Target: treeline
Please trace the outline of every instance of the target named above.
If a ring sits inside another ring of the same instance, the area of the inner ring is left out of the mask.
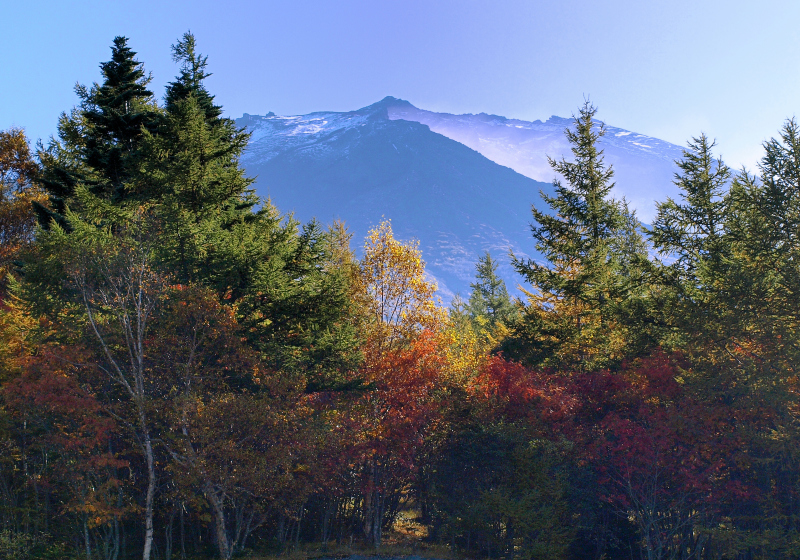
[[[654,224],[644,227],[624,202],[613,198],[613,175],[599,148],[604,130],[587,102],[567,132],[573,157],[550,163],[561,178],[544,211],[533,209],[532,242],[545,261],[511,258],[529,288],[523,301],[512,301],[489,253],[479,260],[471,295],[442,308],[416,245],[395,240],[389,222],[372,229],[357,259],[345,225],[301,224],[255,195],[239,161],[249,136],[225,117],[204,84],[208,66],[188,33],[172,48],[179,72],[160,103],[148,88],[149,77],[123,37],[114,40],[111,60],[102,64],[102,83],[76,88],[81,104],[60,118],[58,136],[32,153],[21,129],[0,132],[0,558],[173,559],[221,557],[289,551],[304,543],[379,546],[400,517],[414,520],[422,538],[469,557],[508,558],[786,559],[800,557],[800,410],[797,399],[800,329],[800,126],[791,119],[766,149],[756,175],[728,170],[705,135],[691,141],[678,164],[681,199],[662,202]]]

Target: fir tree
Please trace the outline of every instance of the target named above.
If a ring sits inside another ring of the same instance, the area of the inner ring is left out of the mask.
[[[563,177],[567,184],[554,180],[556,196],[542,195],[552,212],[543,211],[531,206],[535,223],[530,226],[538,249],[551,264],[561,263],[578,271],[573,277],[560,273],[552,267],[532,260],[513,259],[513,263],[520,274],[536,288],[556,293],[590,304],[602,306],[607,299],[610,286],[609,277],[610,245],[624,223],[624,217],[619,203],[611,198],[613,170],[604,164],[602,151],[597,149],[597,142],[605,133],[604,125],[597,126],[593,120],[597,109],[586,102],[575,119],[575,130],[565,130],[575,161],[548,159],[554,171]]]
[[[515,326],[516,333],[505,346],[506,352],[534,363],[584,368],[607,364],[621,359],[626,344],[617,313],[620,304],[628,296],[629,284],[625,279],[626,258],[622,246],[637,247],[635,219],[624,204],[611,198],[613,170],[605,165],[598,141],[605,133],[605,125],[594,122],[596,108],[586,101],[575,120],[575,128],[565,130],[575,161],[549,159],[551,168],[566,181],[554,180],[555,196],[542,195],[551,211],[532,208],[534,223],[531,227],[537,250],[548,260],[547,264],[528,259],[513,258],[514,267],[535,289],[527,294],[531,303]]]
[[[487,251],[479,260],[476,266],[476,282],[471,283],[472,291],[468,304],[468,310],[474,321],[484,317],[489,329],[494,331],[500,323],[506,324],[514,313],[515,309],[510,299],[504,280],[497,275],[497,263]]]
[[[344,386],[343,378],[359,361],[353,326],[348,319],[350,311],[348,274],[330,266],[335,244],[332,233],[323,231],[315,221],[303,227],[295,220],[283,217],[269,201],[260,201],[248,187],[253,181],[246,177],[238,161],[250,137],[230,119],[225,118],[204,85],[208,58],[199,54],[194,36],[187,32],[173,48],[173,57],[181,65],[178,77],[167,86],[166,117],[158,134],[150,137],[152,145],[147,152],[157,158],[149,168],[152,188],[167,190],[160,206],[166,228],[164,260],[186,280],[200,281],[230,295],[231,300],[238,303],[241,321],[252,335],[251,342],[273,367],[304,376],[310,389]]]
[[[47,228],[53,220],[66,227],[63,215],[67,206],[75,203],[76,188],[82,184],[93,194],[116,203],[121,202],[137,191],[136,176],[139,163],[141,141],[146,131],[155,129],[159,120],[159,112],[152,94],[147,88],[150,78],[129,47],[127,38],[118,36],[114,39],[111,60],[100,64],[104,81],[89,88],[77,85],[76,92],[81,100],[80,106],[69,115],[62,114],[59,125],[59,139],[39,154],[43,166],[42,183],[50,198],[49,208],[42,205],[36,206],[42,226]]]
[[[681,172],[675,174],[675,183],[681,190],[682,203],[670,199],[658,205],[658,214],[650,234],[656,248],[663,253],[677,258],[676,265],[689,275],[695,276],[703,274],[706,268],[720,262],[722,256],[724,228],[726,217],[725,187],[731,176],[729,168],[719,159],[715,159],[712,152],[714,145],[704,134],[689,142],[688,149],[683,151],[683,158],[677,162]]]
[[[181,65],[181,71],[176,80],[168,85],[166,113],[157,131],[145,134],[146,154],[143,164],[143,182],[149,199],[158,200],[165,227],[164,234],[163,258],[176,270],[183,281],[200,280],[209,281],[217,272],[210,269],[212,254],[220,244],[219,236],[229,235],[232,224],[240,220],[255,219],[252,209],[259,201],[249,189],[252,179],[247,178],[238,161],[249,139],[249,134],[237,128],[232,120],[221,117],[221,108],[215,105],[203,82],[209,74],[205,72],[206,59],[195,52],[195,38],[187,32],[173,49],[174,57]]]
[[[691,338],[702,331],[714,339],[724,338],[719,329],[725,321],[725,306],[719,296],[733,288],[726,279],[731,247],[726,231],[730,214],[725,190],[731,175],[729,168],[719,159],[714,158],[712,150],[715,144],[704,135],[689,142],[681,160],[676,162],[680,170],[675,176],[675,184],[681,189],[681,201],[670,199],[658,205],[658,214],[649,235],[655,248],[671,263],[661,269],[660,281],[665,287],[671,301],[664,308],[666,322]]]
[[[208,121],[213,122],[220,118],[222,114],[222,108],[214,103],[214,97],[208,91],[203,82],[211,74],[206,71],[207,65],[207,57],[198,53],[196,49],[196,41],[194,35],[190,32],[186,32],[176,44],[172,46],[173,60],[180,64],[180,73],[176,80],[168,84],[165,97],[165,104],[168,112],[174,112],[176,103],[193,95]]]
[[[112,49],[112,59],[100,65],[105,82],[88,90],[78,89],[84,104],[83,116],[92,133],[86,135],[85,156],[86,164],[102,175],[93,191],[115,200],[124,199],[130,187],[129,182],[135,171],[135,161],[143,131],[155,127],[157,120],[153,94],[146,88],[151,79],[144,71],[143,65],[135,59],[136,54],[127,45],[127,37],[115,37]]]

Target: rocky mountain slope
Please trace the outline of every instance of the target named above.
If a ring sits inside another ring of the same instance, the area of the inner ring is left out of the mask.
[[[488,250],[503,263],[499,270],[512,288],[520,281],[508,263],[507,253],[536,256],[529,232],[530,204],[542,205],[539,191],[552,192],[552,176],[545,156],[569,155],[563,131],[572,120],[553,117],[545,122],[527,122],[486,115],[452,115],[419,110],[408,102],[389,97],[377,103],[352,112],[319,112],[301,116],[245,115],[236,122],[252,131],[251,142],[242,161],[250,175],[257,178],[255,186],[260,195],[271,198],[281,211],[292,212],[303,222],[315,217],[325,224],[337,218],[345,221],[354,235],[354,246],[359,247],[369,228],[385,218],[391,219],[398,239],[419,239],[428,270],[438,283],[443,300],[449,300],[454,293],[468,294],[478,256]],[[607,161],[617,168],[618,196],[626,195],[644,220],[652,217],[653,200],[671,194],[672,161],[681,154],[678,146],[611,127],[604,143]]]

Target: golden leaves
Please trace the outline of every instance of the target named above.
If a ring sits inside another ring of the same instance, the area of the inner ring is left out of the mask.
[[[358,283],[367,308],[372,318],[373,338],[381,341],[380,345],[406,341],[422,330],[438,331],[443,324],[445,316],[435,297],[436,285],[425,280],[424,265],[417,242],[404,243],[394,238],[390,221],[384,221],[369,232],[365,242],[364,256],[360,263]]]

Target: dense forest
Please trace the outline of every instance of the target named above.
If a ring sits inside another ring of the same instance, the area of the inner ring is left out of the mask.
[[[149,76],[124,37],[115,38],[99,84],[76,87],[80,104],[60,117],[57,137],[32,149],[21,128],[0,134],[0,558],[175,559],[277,555],[308,547],[378,551],[403,528],[409,551],[428,546],[452,557],[523,559],[762,559],[800,558],[800,125],[792,119],[767,143],[756,173],[728,169],[704,134],[688,142],[675,179],[682,197],[661,202],[654,223],[644,226],[613,190],[613,170],[602,161],[603,126],[587,101],[566,133],[573,156],[550,163],[559,179],[544,211],[533,209],[531,246],[545,259],[486,254],[478,261],[472,292],[444,307],[426,276],[418,246],[394,239],[389,221],[379,224],[365,240],[352,240],[345,224],[300,223],[256,195],[238,160],[249,141],[206,90],[207,62],[188,33],[172,47],[178,73],[160,100],[149,89]],[[496,272],[497,260],[510,257],[526,287],[523,299],[513,299]]]

